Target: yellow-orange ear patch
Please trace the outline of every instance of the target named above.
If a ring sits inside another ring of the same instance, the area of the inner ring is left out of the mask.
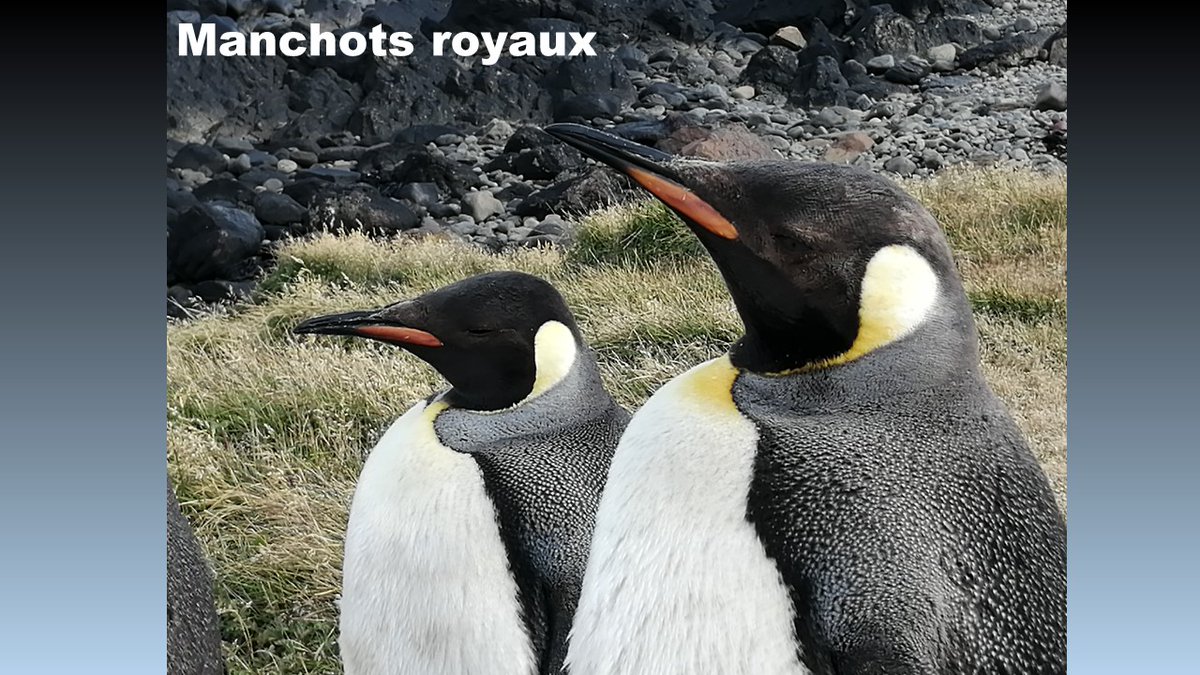
[[[684,186],[645,170],[632,166],[625,169],[630,177],[669,206],[675,209],[708,231],[723,238],[731,240],[739,238],[735,226],[710,205]]]

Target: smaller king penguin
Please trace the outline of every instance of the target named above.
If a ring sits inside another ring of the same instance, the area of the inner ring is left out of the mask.
[[[190,522],[182,511],[173,487],[168,483],[167,496],[166,541],[167,566],[166,609],[167,643],[167,675],[224,675],[228,672],[223,653],[219,621],[214,596],[214,580],[212,568]]]
[[[727,354],[693,367],[661,387],[634,415],[616,450],[598,512],[567,663],[576,675],[1066,675],[1066,526],[1047,479],[1012,416],[983,376],[971,306],[944,234],[931,214],[896,184],[873,173],[845,165],[783,161],[712,162],[670,155],[582,125],[554,124],[545,131],[626,175],[676,212],[714,259],[746,330]]]
[[[397,345],[433,366],[451,386],[414,405],[388,428],[366,459],[353,496],[345,539],[339,644],[346,675],[545,675],[562,673],[570,628],[586,563],[594,517],[612,453],[630,415],[606,392],[594,357],[561,294],[546,280],[520,272],[495,272],[478,275],[387,307],[311,318],[294,327],[295,333],[355,336]]]

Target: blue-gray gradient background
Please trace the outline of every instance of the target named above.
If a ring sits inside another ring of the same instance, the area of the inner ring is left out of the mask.
[[[0,673],[141,674],[165,672],[165,622],[164,109],[163,26],[159,8],[137,18],[116,15],[7,18],[2,41],[4,76],[0,289]],[[1182,52],[1196,37],[1168,35],[1191,24],[1157,16],[1146,25],[1106,27],[1074,5],[1070,89],[1073,103],[1069,197],[1069,395],[1070,667],[1072,673],[1195,673],[1200,535],[1200,444],[1196,437],[1199,323],[1196,281],[1200,235],[1194,74],[1169,72],[1172,64],[1191,64]],[[1134,45],[1140,34],[1159,45]]]

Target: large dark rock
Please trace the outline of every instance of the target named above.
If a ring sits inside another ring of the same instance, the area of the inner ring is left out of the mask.
[[[563,62],[545,82],[555,100],[555,118],[562,120],[577,117],[585,120],[598,116],[610,116],[619,112],[621,105],[636,100],[636,91],[622,62],[614,53],[608,52],[592,57],[570,59]]]
[[[924,54],[929,48],[948,43],[955,43],[964,50],[982,44],[984,40],[981,27],[972,20],[960,17],[934,17],[926,22],[917,24],[917,37],[916,46],[919,54]]]
[[[173,168],[197,170],[206,170],[213,174],[225,170],[227,163],[227,159],[221,151],[211,146],[204,144],[190,143],[182,146],[177,150],[170,164]]]
[[[267,192],[257,194],[254,200],[255,215],[261,223],[275,225],[288,225],[302,222],[308,210],[291,197],[285,194],[279,194]]]
[[[376,188],[366,185],[356,185],[348,188],[333,187],[315,197],[310,208],[308,226],[309,230],[350,231],[361,231],[371,234],[389,234],[417,227],[420,222],[419,217],[405,204],[382,195]]]
[[[168,279],[180,282],[195,282],[210,279],[242,279],[254,270],[247,263],[256,254],[265,235],[264,229],[255,217],[246,211],[215,203],[206,203],[193,207],[182,213],[167,232]]]
[[[241,182],[230,178],[217,178],[197,187],[192,194],[199,200],[205,202],[228,202],[234,204],[248,204],[254,201],[254,191]]]
[[[406,183],[434,183],[445,193],[459,197],[471,189],[480,186],[480,178],[467,166],[456,163],[442,156],[436,155],[426,149],[422,148],[414,151],[398,166],[393,169],[385,178],[386,182],[397,188]]]
[[[573,148],[560,143],[555,145],[547,145],[519,152],[501,155],[484,167],[487,172],[498,169],[520,175],[528,180],[553,179],[567,172],[583,167],[586,163],[582,155]]]
[[[843,75],[839,63],[831,56],[819,56],[814,64],[802,66],[792,87],[792,99],[799,104],[807,106],[823,106],[846,105],[848,101],[849,84]]]
[[[848,34],[851,45],[853,58],[864,63],[875,56],[889,54],[895,57],[898,61],[903,57],[917,53],[919,49],[918,40],[918,27],[913,20],[887,7],[874,7],[858,22]]]
[[[742,74],[742,81],[752,84],[761,89],[788,92],[799,72],[799,62],[797,54],[793,50],[780,46],[767,46],[754,54],[749,60]]]
[[[1044,29],[1039,31],[1017,33],[966,50],[958,55],[958,64],[960,68],[968,70],[992,65],[1009,67],[1016,66],[1037,58],[1043,45],[1054,32]]]
[[[553,145],[561,145],[561,142],[538,127],[530,125],[526,125],[517,128],[507,140],[503,149],[503,153],[516,153],[524,150]]]
[[[220,626],[214,598],[213,575],[203,548],[197,540],[191,525],[182,512],[173,489],[168,484],[166,523],[166,569],[167,581],[166,594],[167,672],[191,675],[223,675],[226,671],[221,641]]]

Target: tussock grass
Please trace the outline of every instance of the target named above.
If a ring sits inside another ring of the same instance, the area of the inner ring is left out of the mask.
[[[571,250],[527,249],[498,256],[446,239],[376,241],[358,234],[322,235],[287,245],[255,302],[168,328],[168,467],[182,503],[214,565],[225,641],[233,674],[341,673],[335,640],[343,531],[355,481],[367,451],[390,422],[415,401],[443,385],[434,371],[404,352],[375,342],[291,335],[291,326],[313,314],[379,306],[487,270],[518,269],[548,278],[564,293],[597,355],[606,383],[622,403],[634,409],[667,380],[698,362],[721,353],[740,335],[740,323],[715,267],[669,210],[654,203],[605,210],[584,219]],[[1065,182],[1049,177],[976,171],[905,184],[941,221],[955,247],[977,314],[986,374],[1027,432],[1065,507],[1065,448],[1066,335],[1065,328]]]
[[[663,261],[696,258],[704,255],[703,248],[678,217],[661,202],[654,200],[623,206],[608,207],[586,217],[570,254],[570,260],[587,264],[610,263],[629,265],[651,264]]]

